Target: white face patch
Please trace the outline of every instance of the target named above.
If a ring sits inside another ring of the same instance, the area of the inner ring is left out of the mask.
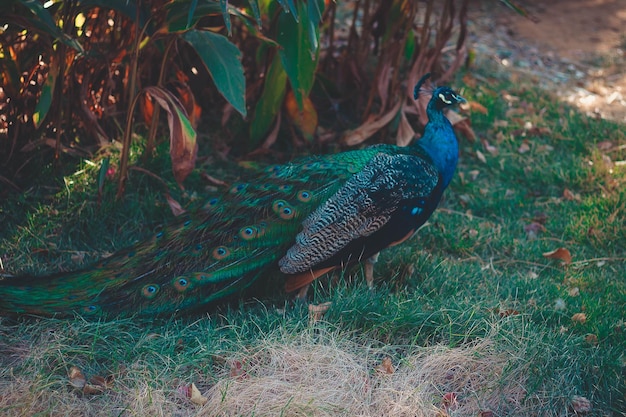
[[[442,101],[447,104],[452,104],[452,101],[451,101],[447,99],[446,98],[441,92],[438,96],[440,99]]]

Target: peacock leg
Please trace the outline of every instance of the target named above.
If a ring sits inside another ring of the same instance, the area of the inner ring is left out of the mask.
[[[369,289],[373,289],[374,271],[374,265],[378,260],[380,253],[376,253],[370,257],[365,261],[365,276],[367,284]]]

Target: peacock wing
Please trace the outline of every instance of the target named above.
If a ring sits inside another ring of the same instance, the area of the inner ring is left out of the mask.
[[[360,172],[354,175],[338,190],[307,217],[302,223],[303,229],[295,238],[295,242],[280,260],[279,265],[282,272],[288,274],[296,274],[315,269],[317,265],[333,257],[355,240],[367,237],[378,231],[400,210],[406,210],[410,213],[415,214],[428,204],[428,200],[439,181],[439,174],[430,161],[421,155],[401,154],[389,154],[381,152],[375,155]],[[394,243],[387,241],[386,246]],[[407,224],[407,233],[411,230]]]

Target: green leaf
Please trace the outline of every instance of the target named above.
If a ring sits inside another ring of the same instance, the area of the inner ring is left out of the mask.
[[[250,126],[250,133],[251,147],[255,147],[265,136],[270,129],[279,110],[283,101],[286,90],[286,83],[287,77],[278,55],[275,55],[266,75],[264,85],[263,92],[255,107],[254,118]]]
[[[278,29],[277,40],[281,47],[279,54],[284,68],[287,74],[299,107],[302,108],[303,104],[303,97],[308,96],[313,85],[318,55],[318,50],[316,44],[319,37],[319,31],[318,27],[312,28],[307,6],[304,2],[299,2],[299,8],[300,20],[296,21],[287,13],[283,10],[280,14],[278,20]],[[311,42],[312,37],[315,39],[315,44]],[[310,37],[312,31],[316,34]]]
[[[195,26],[200,18],[210,15],[217,15],[221,14],[221,9],[220,4],[216,2],[204,3],[198,5],[195,9],[191,21],[189,18],[189,9],[193,0],[178,0],[167,4],[166,30],[170,33],[182,32],[187,30],[191,27]]]
[[[54,91],[59,70],[58,65],[53,63],[50,67],[48,75],[42,89],[40,97],[33,114],[33,122],[36,128],[40,126],[50,109],[54,95]]]
[[[278,0],[278,1],[282,8],[284,13],[291,13],[293,17],[292,18],[298,23],[299,19],[298,11],[295,4],[293,0]],[[300,1],[299,3],[300,5],[304,2]]]
[[[81,44],[75,39],[64,33],[55,21],[53,17],[47,9],[37,0],[21,0],[20,3],[29,9],[37,17],[34,19],[27,19],[31,26],[35,28],[74,49],[80,53],[84,51]]]
[[[416,49],[416,34],[414,30],[410,29],[407,35],[404,53],[406,61],[411,61],[411,60]]]
[[[228,0],[220,0],[220,5],[224,22],[228,32],[228,36],[232,36],[232,31],[231,20],[230,15],[228,9]]]
[[[191,2],[187,16],[187,27],[190,27],[191,25],[192,19],[198,4],[198,0],[192,0]]]
[[[258,26],[260,27],[262,26],[262,22],[261,15],[259,7],[258,0],[248,0],[248,2],[252,11],[252,13],[256,21]]]
[[[244,70],[240,60],[241,54],[238,48],[225,37],[221,35],[207,31],[192,30],[184,34],[183,38],[192,45],[202,60],[205,66],[212,78],[218,90],[224,97],[242,116],[246,117],[245,94],[245,83]]]
[[[168,90],[160,87],[155,87],[151,86],[143,90],[150,95],[167,113],[168,117],[168,124],[170,132],[170,155],[172,162],[172,169],[176,180],[180,186],[184,180],[194,168],[196,159],[198,146],[196,140],[196,133],[192,126],[182,105],[176,96]]]

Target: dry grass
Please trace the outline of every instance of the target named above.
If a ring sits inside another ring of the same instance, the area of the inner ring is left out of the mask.
[[[317,416],[431,416],[436,415],[475,416],[488,410],[501,414],[515,413],[525,392],[523,388],[523,366],[503,372],[514,356],[498,347],[492,340],[482,339],[464,347],[450,348],[439,345],[430,347],[382,346],[375,347],[372,340],[356,341],[347,334],[324,331],[321,324],[293,333],[279,330],[263,335],[253,344],[234,346],[213,356],[217,363],[214,374],[197,372],[197,381],[181,381],[172,376],[184,374],[180,369],[172,368],[157,369],[139,360],[117,376],[113,386],[100,395],[84,395],[70,386],[63,372],[70,364],[51,365],[53,371],[45,378],[40,371],[42,362],[54,362],[59,346],[52,342],[19,351],[19,362],[33,365],[32,379],[24,375],[14,376],[9,366],[0,372],[0,413],[4,416],[45,415],[98,416]],[[181,393],[181,387],[193,382],[198,386],[208,401],[204,406],[195,405]],[[391,358],[393,370],[380,370],[383,358]],[[4,354],[18,354],[5,346]]]
[[[501,381],[502,372],[511,356],[496,352],[490,341],[485,339],[466,347],[452,348],[437,346],[416,349],[399,359],[392,360],[394,373],[377,370],[389,349],[373,348],[329,335],[306,331],[292,341],[271,339],[247,352],[233,352],[228,358],[228,363],[243,363],[244,374],[235,375],[227,366],[222,372],[221,379],[205,393],[209,400],[199,415],[206,416],[339,416],[388,416],[392,417],[445,415],[446,407],[451,414],[461,416],[475,416],[486,410],[512,410],[510,400],[524,393],[519,384],[523,379],[520,368],[517,375],[508,374],[506,382]],[[447,408],[445,398],[455,398]]]

